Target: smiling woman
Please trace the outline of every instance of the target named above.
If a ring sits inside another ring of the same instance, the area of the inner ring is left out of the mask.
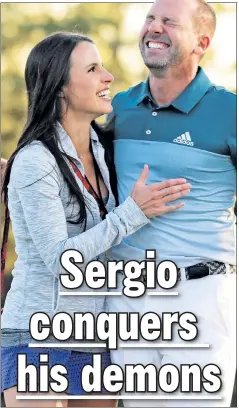
[[[109,87],[114,78],[103,66],[99,52],[96,46],[90,42],[85,41],[78,44],[73,51],[71,57],[71,70],[69,82],[66,87],[63,88],[61,96],[68,100],[69,104],[68,107],[72,112],[73,115],[76,109],[81,116],[88,115],[94,113],[95,118],[104,113],[106,114],[112,112],[112,107],[110,103],[109,91]],[[82,118],[78,116],[79,122]]]
[[[17,148],[9,160],[4,181],[5,203],[11,210],[11,217],[15,229],[16,246],[20,249],[13,282],[16,291],[10,289],[5,304],[2,321],[4,344],[2,350],[2,385],[7,406],[23,406],[21,401],[16,401],[17,379],[17,353],[26,353],[29,362],[38,365],[38,353],[49,352],[51,366],[62,361],[66,367],[69,381],[68,394],[81,394],[80,381],[81,368],[91,357],[91,353],[74,351],[60,351],[56,353],[52,348],[39,349],[35,352],[28,347],[29,339],[27,329],[33,303],[52,314],[58,307],[54,301],[55,287],[51,275],[44,265],[47,257],[46,246],[52,253],[57,252],[56,260],[59,264],[60,242],[75,236],[94,225],[89,216],[82,190],[82,185],[74,175],[74,169],[84,174],[85,180],[99,199],[104,215],[114,207],[115,200],[106,175],[111,168],[104,163],[98,162],[94,158],[104,155],[104,149],[90,125],[92,121],[103,113],[109,113],[112,109],[110,101],[99,97],[99,93],[108,89],[113,77],[103,68],[98,50],[90,38],[78,34],[64,33],[57,33],[46,38],[36,45],[29,55],[26,67],[25,77],[29,100],[27,122]],[[20,288],[22,279],[30,282],[23,299]],[[102,354],[102,362],[105,367],[110,364],[109,354],[106,349]],[[41,286],[37,270],[40,261],[43,274],[44,290]],[[98,205],[90,209],[96,219],[101,220]],[[41,254],[36,263],[32,262],[36,250]],[[40,212],[44,214],[43,207],[47,210],[41,223],[39,218]],[[33,406],[33,401],[23,401],[24,406]],[[45,401],[34,403],[35,406],[46,406]],[[24,224],[26,231],[26,235],[19,232]],[[109,406],[115,406],[116,402],[112,400],[107,402]],[[107,196],[107,206],[101,204]],[[65,193],[59,192],[60,183]],[[89,399],[84,405],[92,406]],[[57,241],[53,242],[57,238],[59,248],[56,252]],[[62,401],[62,405],[66,407],[67,401]],[[51,406],[56,406],[56,401],[52,401]],[[18,304],[22,313],[19,317]],[[49,249],[52,243],[56,249]],[[100,400],[96,406],[103,405]],[[34,234],[36,226],[39,232]],[[70,203],[73,196],[75,203]],[[35,227],[31,224],[34,218]],[[49,243],[45,242],[48,235]],[[76,375],[75,364],[78,369]]]
[[[96,259],[106,263],[106,251],[149,222],[149,218],[180,209],[184,204],[166,205],[187,194],[191,188],[185,179],[168,180],[152,185],[145,185],[149,169],[146,164],[131,193],[123,203],[116,207],[117,199],[116,180],[112,154],[102,131],[96,126],[95,119],[112,111],[109,90],[113,77],[103,66],[99,52],[90,38],[79,34],[60,32],[45,38],[32,49],[26,64],[25,77],[28,99],[28,115],[25,127],[16,149],[8,161],[3,188],[7,214],[6,221],[8,226],[10,209],[18,257],[13,273],[13,282],[6,299],[2,319],[2,388],[7,407],[56,407],[56,401],[16,401],[18,353],[25,354],[29,363],[39,368],[39,353],[49,353],[49,369],[56,364],[62,363],[67,371],[68,385],[66,393],[77,396],[86,395],[81,386],[81,376],[83,367],[92,361],[93,352],[101,352],[102,370],[111,364],[109,349],[96,346],[92,348],[85,344],[80,347],[73,342],[70,350],[48,347],[32,349],[28,346],[32,341],[29,325],[30,317],[40,310],[51,316],[64,312],[71,316],[78,312],[88,312],[95,317],[106,310],[105,297],[89,294],[86,299],[76,295],[70,298],[60,295],[64,288],[60,279],[61,273],[67,273],[62,269],[61,256],[66,250],[73,249],[82,253],[84,261],[83,272],[89,262]],[[111,400],[92,400],[89,394],[87,400],[61,401],[64,407],[82,406],[89,407],[116,406],[114,393]],[[85,291],[86,287],[82,285],[77,291]],[[102,394],[107,393],[102,384]],[[48,398],[49,394],[44,393],[44,398]],[[4,237],[3,248],[7,242]],[[62,393],[55,397],[61,399]]]

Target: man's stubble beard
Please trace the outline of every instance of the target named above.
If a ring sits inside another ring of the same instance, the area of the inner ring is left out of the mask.
[[[183,59],[182,53],[180,51],[178,47],[167,57],[163,60],[163,59],[156,61],[157,60],[150,61],[146,56],[144,51],[144,47],[140,44],[139,46],[141,54],[142,57],[145,65],[148,69],[156,70],[160,72],[164,72],[168,70],[168,69],[181,63]]]

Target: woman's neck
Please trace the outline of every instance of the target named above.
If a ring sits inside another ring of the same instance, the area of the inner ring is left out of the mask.
[[[90,130],[91,120],[89,119],[85,119],[79,118],[76,120],[75,118],[69,117],[72,115],[65,115],[62,120],[61,124],[71,139],[73,143],[78,155],[80,158],[88,154],[89,154],[90,148]]]

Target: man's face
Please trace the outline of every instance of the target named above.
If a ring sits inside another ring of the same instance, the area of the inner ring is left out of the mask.
[[[198,39],[195,31],[195,27],[193,17],[196,10],[196,2],[187,0],[156,0],[148,13],[144,24],[141,30],[139,40],[140,50],[145,64],[149,69],[166,70],[171,67],[180,64],[185,60],[189,60],[192,55]]]

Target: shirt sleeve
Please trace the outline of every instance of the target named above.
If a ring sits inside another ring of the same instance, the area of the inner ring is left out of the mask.
[[[236,169],[237,167],[237,147],[236,138],[236,134],[234,135],[233,136],[229,138],[229,145],[231,157],[232,162]]]
[[[228,114],[228,135],[229,135],[228,139],[228,143],[230,151],[231,159],[236,169],[237,165],[237,102],[235,93],[227,92],[226,105],[227,103],[225,110]]]
[[[60,195],[61,185],[59,175],[59,169],[56,165],[45,148],[39,149],[39,145],[37,149],[24,149],[15,160],[12,170],[11,183],[16,190],[22,207],[26,224],[35,246],[45,264],[55,277],[63,271],[60,262],[61,253],[69,249],[74,249],[79,251],[83,256],[85,264],[111,247],[120,243],[123,238],[131,234],[149,222],[149,220],[144,214],[131,197],[127,198],[124,203],[117,207],[111,212],[107,214],[105,219],[95,226],[88,230],[76,236],[69,238],[67,231],[67,224],[63,204]]]

